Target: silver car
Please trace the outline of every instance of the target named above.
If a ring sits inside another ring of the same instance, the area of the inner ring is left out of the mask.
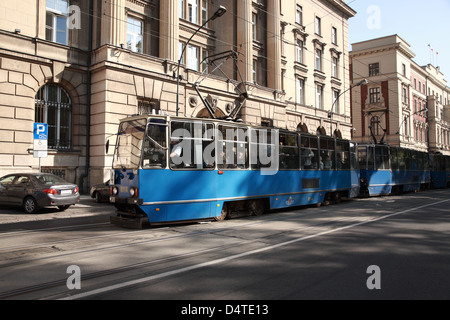
[[[90,196],[95,199],[97,203],[104,202],[109,202],[110,194],[110,182],[109,180],[105,182],[104,183],[95,185],[91,187],[90,192]]]
[[[16,174],[10,174],[0,178],[0,205],[15,206],[22,206],[26,213],[34,213],[43,207],[52,206],[57,206],[62,212],[71,206],[79,203],[80,196],[78,186],[68,182],[54,175],[45,173],[34,174],[26,173],[18,173]]]

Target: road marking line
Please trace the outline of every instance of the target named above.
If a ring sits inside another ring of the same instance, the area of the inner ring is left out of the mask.
[[[143,278],[129,281],[122,283],[101,288],[70,296],[60,299],[61,300],[72,300],[81,299],[100,294],[147,282],[198,269],[226,262],[244,257],[271,250],[288,245],[322,236],[359,226],[375,222],[399,215],[425,208],[433,206],[450,201],[450,199],[449,199],[409,209],[372,219],[333,229],[306,236],[281,243],[226,257],[198,264],[183,268],[161,273]]]

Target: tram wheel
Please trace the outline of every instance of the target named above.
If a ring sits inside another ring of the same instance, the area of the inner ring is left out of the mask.
[[[222,208],[221,215],[215,217],[214,219],[217,221],[222,221],[228,218],[229,218],[229,213],[228,204],[226,203],[224,203]]]
[[[335,204],[338,204],[342,202],[342,198],[340,193],[338,191],[335,195],[334,200],[335,200]]]
[[[258,200],[250,200],[248,204],[248,207],[251,214],[255,216],[260,216],[264,213],[265,209],[265,205],[264,200],[260,199]]]

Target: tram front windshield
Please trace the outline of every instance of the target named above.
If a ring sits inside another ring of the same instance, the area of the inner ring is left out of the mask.
[[[137,169],[140,163],[141,153],[146,125],[146,119],[139,119],[137,120],[128,121],[120,124],[117,139],[117,143],[113,163],[113,169]]]

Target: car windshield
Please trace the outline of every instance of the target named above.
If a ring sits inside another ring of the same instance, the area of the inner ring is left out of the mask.
[[[144,137],[146,125],[146,119],[139,119],[121,123],[119,129],[115,154],[113,160],[113,168],[118,169],[122,169],[126,168],[131,169],[137,169],[139,166],[141,156],[142,144]]]
[[[47,174],[43,174],[39,175],[36,175],[35,177],[40,184],[48,185],[57,184],[67,183],[66,181],[61,178],[58,177],[58,176]]]

